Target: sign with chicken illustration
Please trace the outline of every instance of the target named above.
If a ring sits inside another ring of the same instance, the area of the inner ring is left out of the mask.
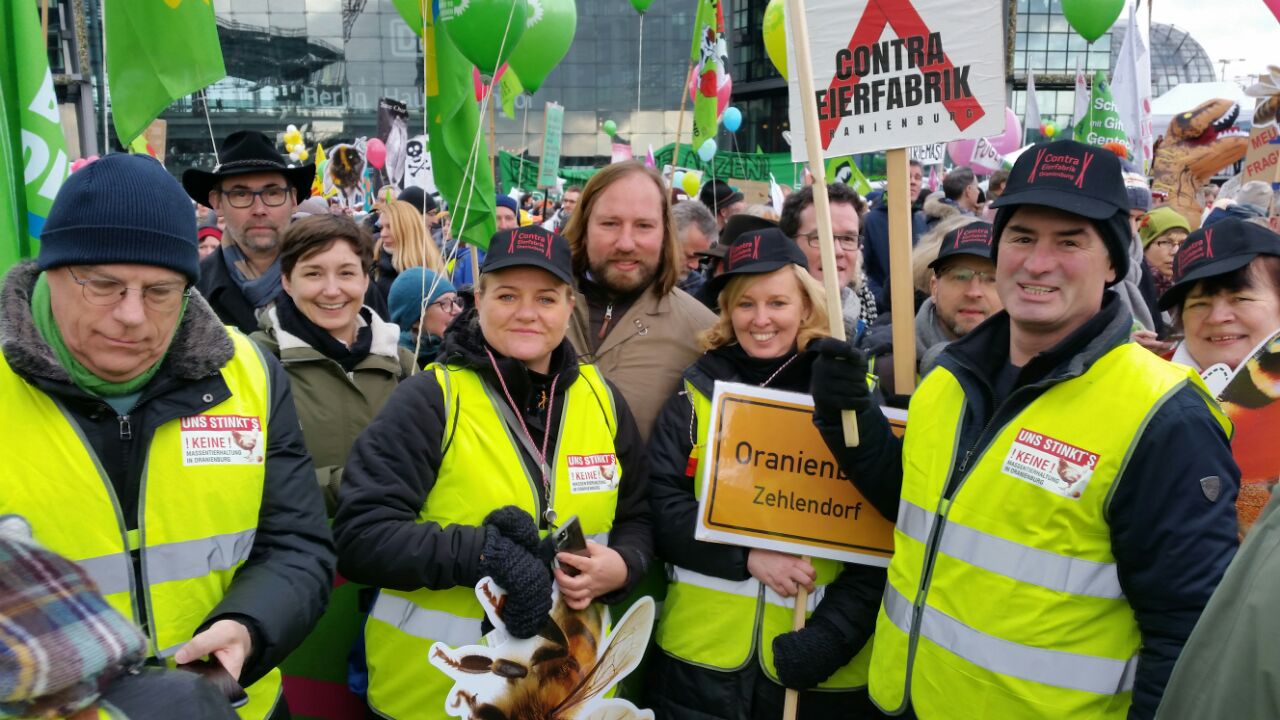
[[[625,700],[606,697],[616,684],[638,666],[648,645],[655,618],[653,598],[645,597],[630,607],[617,624],[611,628],[608,608],[596,602],[580,612],[570,609],[553,587],[553,607],[543,631],[528,640],[508,636],[501,615],[506,593],[488,576],[477,584],[476,595],[494,629],[482,640],[485,644],[451,648],[437,641],[430,650],[429,662],[455,681],[444,707],[447,716],[480,720],[652,720],[654,714]]]

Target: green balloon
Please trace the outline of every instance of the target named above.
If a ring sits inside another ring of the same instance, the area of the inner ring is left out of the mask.
[[[508,62],[510,69],[516,72],[526,90],[530,93],[536,92],[567,52],[573,40],[576,29],[576,6],[574,0],[541,0],[541,12],[533,15],[521,41],[510,55]]]
[[[603,124],[603,129],[606,134],[610,137],[614,137],[617,131],[617,127],[615,121],[611,120],[606,120]]]
[[[415,32],[420,38],[423,33],[423,19],[420,8],[419,0],[392,0],[396,9],[409,28]]]
[[[1107,32],[1120,16],[1125,6],[1125,0],[1062,0],[1061,4],[1064,16],[1073,29],[1087,41],[1091,43]]]
[[[637,12],[643,15],[652,3],[654,0],[631,0],[631,4]]]
[[[525,0],[439,0],[440,20],[445,31],[463,56],[478,68],[481,74],[491,78],[517,47],[525,31],[528,18],[528,8]],[[505,40],[503,29],[507,29]]]

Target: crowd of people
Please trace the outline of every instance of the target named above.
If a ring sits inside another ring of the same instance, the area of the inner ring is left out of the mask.
[[[590,614],[649,595],[661,602],[648,659],[621,692],[660,718],[781,718],[786,689],[799,690],[799,718],[1151,718],[1270,717],[1280,690],[1261,669],[1269,640],[1247,624],[1263,620],[1276,521],[1269,485],[1241,488],[1230,423],[1201,373],[1238,370],[1280,327],[1280,212],[1269,186],[1241,185],[1193,220],[1153,201],[1144,178],[1106,149],[1053,141],[980,185],[971,169],[955,169],[930,193],[918,163],[911,166],[916,391],[905,394],[894,376],[887,198],[828,185],[835,266],[823,263],[813,187],[794,190],[775,212],[719,179],[690,199],[641,161],[611,163],[536,215],[506,194],[496,198],[496,232],[484,250],[459,243],[436,199],[412,187],[355,218],[309,199],[314,166],[291,167],[264,134],[245,130],[226,137],[216,168],[187,170],[180,184],[149,156],[111,154],[72,175],[54,201],[36,258],[11,268],[0,291],[1,388],[11,463],[0,497],[0,637],[0,714],[27,717],[231,717],[282,718],[337,710],[315,694],[319,680],[338,678],[365,711],[388,718],[503,717],[429,663],[434,648],[476,645],[495,627],[476,589],[485,577],[500,586],[500,627],[508,636],[568,643],[548,618],[566,608]],[[719,380],[813,395],[813,422],[843,473],[895,528],[888,569],[695,538],[714,387]],[[830,337],[826,274],[835,273],[846,340]],[[586,550],[560,552],[554,531],[580,524]],[[530,668],[489,662],[460,670],[516,679]],[[907,408],[906,436],[892,433],[883,406]],[[853,412],[862,441],[846,447],[840,417]],[[806,589],[805,628],[792,630],[792,605]]]

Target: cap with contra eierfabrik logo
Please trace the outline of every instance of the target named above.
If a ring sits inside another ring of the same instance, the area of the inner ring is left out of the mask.
[[[796,243],[779,229],[771,228],[741,233],[728,247],[724,257],[722,272],[707,283],[717,295],[734,275],[769,273],[790,264],[796,264],[807,269],[807,259]]]
[[[937,258],[927,266],[936,271],[948,260],[956,256],[973,256],[992,260],[992,226],[986,222],[976,221],[950,231],[943,237]]]
[[[537,267],[550,273],[566,283],[572,285],[572,260],[568,240],[562,236],[537,226],[530,226],[500,231],[493,235],[480,270],[482,274],[510,267],[523,266]]]
[[[1096,220],[1108,219],[1118,212],[1131,210],[1119,159],[1108,150],[1069,140],[1033,145],[1020,155],[1011,171],[1004,191],[991,205],[996,208],[1028,204],[1044,205]]]
[[[1190,233],[1175,254],[1173,264],[1173,285],[1160,296],[1157,307],[1163,311],[1180,304],[1192,287],[1201,280],[1235,271],[1251,262],[1260,255],[1280,256],[1280,236],[1262,225],[1233,218],[1228,218]]]

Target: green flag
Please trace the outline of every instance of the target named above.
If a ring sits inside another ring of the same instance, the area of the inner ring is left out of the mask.
[[[828,183],[840,182],[846,184],[864,197],[871,192],[872,187],[856,163],[854,155],[828,158],[825,163],[826,179]]]
[[[692,82],[694,89],[693,131],[692,146],[695,154],[708,139],[715,137],[718,129],[718,89],[727,73],[727,68],[723,65],[721,55],[724,45],[723,35],[724,29],[723,14],[720,0],[698,0],[691,54],[694,71]]]
[[[1074,129],[1074,140],[1090,145],[1101,146],[1116,143],[1122,145],[1131,152],[1129,141],[1112,95],[1111,86],[1102,70],[1094,75],[1088,110]]]
[[[515,100],[524,90],[523,85],[513,69],[508,67],[501,76],[497,85],[503,114],[510,119],[515,119]]]
[[[453,235],[476,247],[487,249],[490,238],[496,231],[495,209],[496,199],[493,172],[488,161],[487,145],[481,129],[479,108],[475,100],[471,64],[463,57],[438,21],[430,0],[392,0],[406,24],[423,38],[424,52],[426,109],[428,116],[429,148],[434,179],[450,211]],[[426,18],[421,14],[420,7],[426,10]]]
[[[37,3],[21,1],[0,3],[0,25],[5,28],[6,42],[0,44],[0,270],[5,270],[21,259],[34,256],[38,249],[38,239],[53,200],[69,172],[69,168],[56,97],[46,53],[46,42],[38,18]]]
[[[173,102],[224,78],[226,74],[212,6],[208,0],[123,0],[109,0],[105,5],[106,48],[109,92],[115,128],[121,143],[126,146],[146,129],[151,122]]]

